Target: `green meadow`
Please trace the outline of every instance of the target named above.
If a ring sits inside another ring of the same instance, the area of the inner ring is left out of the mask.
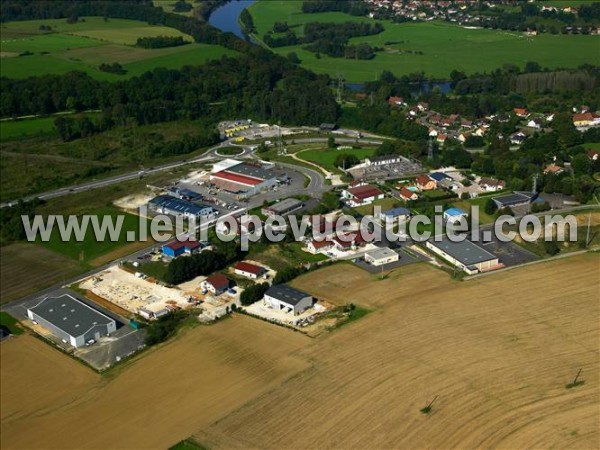
[[[158,67],[179,68],[185,65],[200,65],[211,59],[217,59],[224,55],[234,56],[235,52],[217,45],[192,43],[192,38],[172,28],[150,25],[138,21],[118,19],[105,19],[98,17],[85,17],[81,22],[69,24],[63,19],[38,20],[3,23],[0,28],[0,49],[2,57],[0,75],[12,78],[22,78],[43,74],[60,74],[75,70],[83,71],[98,79],[112,81],[133,77]],[[182,36],[191,43],[183,46],[157,49],[146,49],[135,47],[138,37],[152,37],[161,36]],[[103,63],[109,64],[119,62],[128,71],[124,76],[100,71],[97,67]],[[42,25],[50,27],[52,31],[39,31]]]
[[[335,163],[335,159],[339,156],[344,154],[353,155],[361,160],[373,155],[375,152],[375,148],[362,148],[356,149],[339,149],[307,150],[297,154],[298,157],[306,161],[312,162],[330,171],[336,170]]]
[[[542,34],[531,38],[522,33],[499,30],[469,29],[443,22],[412,23],[398,24],[387,21],[380,21],[386,30],[379,35],[354,38],[350,40],[351,44],[365,42],[383,49],[371,60],[352,60],[341,58],[332,58],[322,54],[319,60],[314,53],[303,50],[302,45],[274,48],[275,52],[284,55],[294,51],[299,57],[303,66],[318,73],[327,73],[335,77],[339,72],[349,82],[374,81],[385,69],[399,75],[420,72],[436,78],[447,79],[452,69],[470,73],[490,71],[508,62],[522,67],[527,61],[535,61],[548,68],[571,68],[597,60],[600,53],[600,36]],[[310,22],[334,22],[357,21],[373,23],[373,19],[352,16],[337,12],[329,13],[303,14],[301,10],[301,2],[291,2],[279,0],[261,0],[249,7],[260,39],[278,21],[286,21],[299,37],[304,24]]]
[[[55,117],[42,117],[23,120],[6,120],[0,121],[0,142],[12,140],[24,137],[39,136],[46,136],[48,135],[55,136],[56,132],[54,128],[54,123]]]

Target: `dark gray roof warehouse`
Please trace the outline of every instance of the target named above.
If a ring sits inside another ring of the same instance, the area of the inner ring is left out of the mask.
[[[61,338],[70,340],[75,347],[82,345],[89,339],[104,335],[116,330],[116,321],[68,294],[64,294],[58,297],[50,297],[43,300],[36,305],[28,309],[28,316],[31,320],[35,320]]]
[[[467,266],[478,264],[483,262],[497,259],[497,257],[474,243],[466,239],[460,242],[454,242],[447,238],[447,236],[443,236],[440,242],[436,242],[433,238],[428,242],[456,260]]]
[[[310,296],[310,295],[304,292],[295,289],[286,285],[279,285],[273,286],[267,290],[265,295],[267,295],[287,304],[292,305],[296,305],[304,299]]]

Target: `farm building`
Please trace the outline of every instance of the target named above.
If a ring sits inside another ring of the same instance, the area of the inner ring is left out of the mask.
[[[468,213],[463,210],[459,208],[450,208],[443,212],[443,217],[445,221],[454,223],[459,221],[463,218],[467,218],[468,217]]]
[[[229,289],[230,285],[230,280],[222,274],[213,274],[204,280],[201,285],[202,289],[208,291],[217,296],[223,293]]]
[[[267,216],[284,216],[302,208],[304,203],[294,198],[288,198],[272,205],[267,207],[262,208],[262,213]]]
[[[262,165],[236,161],[236,160],[229,159],[213,165],[213,170],[210,176],[210,182],[223,190],[237,194],[242,194],[246,196],[254,195],[277,184],[277,178],[269,170],[265,169]]]
[[[188,240],[182,241],[176,240],[172,242],[162,246],[162,253],[166,256],[173,258],[177,257],[184,254],[192,254],[200,251],[201,247],[200,242]]]
[[[290,287],[286,285],[277,285],[269,288],[266,292],[263,299],[264,304],[274,309],[282,311],[296,315],[301,313],[312,306],[313,302],[313,297],[306,293]]]
[[[116,321],[68,294],[57,297],[49,297],[43,300],[33,307],[28,309],[27,313],[30,320],[35,321],[51,332],[56,336],[69,343],[74,347],[81,347],[91,340],[97,340],[101,337],[116,331]]]
[[[345,199],[347,204],[352,207],[360,206],[369,204],[376,200],[384,198],[384,194],[376,187],[372,185],[366,185],[359,186],[347,189],[342,192],[342,198]]]
[[[376,266],[380,266],[394,262],[399,261],[399,254],[396,252],[386,247],[382,247],[368,252],[363,256],[366,262]]]
[[[470,274],[474,274],[481,271],[492,270],[500,265],[497,257],[474,243],[466,239],[460,242],[453,242],[444,235],[440,241],[430,240],[426,242],[426,247],[434,253],[440,256],[458,268]]]
[[[493,200],[499,208],[512,207],[529,204],[530,203],[537,198],[537,193],[520,191],[516,191],[511,194],[503,195],[504,196],[493,197]]]
[[[261,277],[266,273],[266,269],[263,267],[245,262],[242,261],[237,263],[234,267],[235,274],[248,278],[253,279],[257,279]]]
[[[406,208],[398,207],[381,212],[379,218],[384,221],[399,220],[397,219],[404,220],[408,220],[410,217],[410,211]]]
[[[182,216],[189,219],[193,218],[198,219],[202,217],[206,217],[213,213],[213,208],[206,205],[194,203],[167,195],[162,195],[152,199],[148,204],[150,209],[160,214],[165,214],[175,216]]]

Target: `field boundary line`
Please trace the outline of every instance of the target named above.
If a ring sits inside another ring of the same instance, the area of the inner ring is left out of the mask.
[[[568,258],[573,256],[577,256],[588,253],[600,253],[600,249],[594,248],[595,249],[584,250],[568,253],[538,260],[518,265],[507,267],[500,269],[491,271],[468,276],[463,278],[464,281],[469,281],[480,277],[497,274],[503,272],[528,266]]]

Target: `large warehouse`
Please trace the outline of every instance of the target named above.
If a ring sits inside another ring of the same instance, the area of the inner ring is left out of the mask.
[[[213,170],[210,176],[210,182],[224,190],[236,194],[246,196],[254,195],[277,184],[277,179],[275,175],[261,165],[247,163],[229,159],[220,162],[214,165]]]
[[[201,217],[206,217],[213,213],[213,208],[210,206],[196,203],[166,195],[162,195],[151,199],[148,205],[150,209],[160,214],[165,214],[175,216],[182,216],[189,219],[192,218],[198,219]]]
[[[58,337],[76,347],[81,347],[91,340],[97,340],[101,337],[116,331],[116,321],[68,294],[57,297],[49,297],[43,300],[33,307],[27,310],[29,319],[38,323]]]
[[[426,247],[433,252],[457,267],[471,275],[483,271],[492,270],[500,266],[498,257],[472,242],[466,239],[460,242],[454,242],[447,238],[447,236],[443,236],[441,240],[437,242],[432,239],[426,242]]]

